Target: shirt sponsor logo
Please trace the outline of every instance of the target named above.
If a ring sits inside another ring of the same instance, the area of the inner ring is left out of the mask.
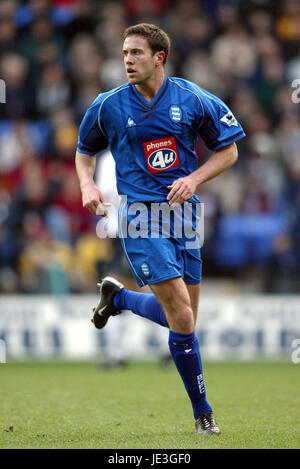
[[[175,139],[173,136],[162,139],[155,140],[143,143],[143,146],[146,158],[148,169],[150,173],[158,173],[170,169],[179,165],[178,151],[176,145]]]
[[[236,119],[230,111],[229,111],[219,120],[222,122],[223,122],[229,126],[229,127],[234,126],[238,126],[238,123]]]
[[[182,119],[182,112],[180,107],[176,105],[172,105],[169,109],[169,116],[172,121],[176,122],[180,122]]]

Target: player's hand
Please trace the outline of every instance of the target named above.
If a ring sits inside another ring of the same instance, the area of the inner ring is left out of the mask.
[[[183,203],[191,197],[194,193],[196,189],[197,185],[192,175],[190,175],[185,177],[176,179],[172,184],[166,187],[171,190],[170,191],[167,197],[170,206],[175,206],[179,205]]]
[[[108,211],[104,208],[112,205],[109,203],[107,203],[102,194],[93,181],[90,181],[81,187],[82,195],[82,201],[83,207],[90,211],[91,213],[96,214],[102,216],[107,216]]]

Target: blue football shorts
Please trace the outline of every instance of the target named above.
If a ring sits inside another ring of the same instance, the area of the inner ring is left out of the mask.
[[[175,208],[171,208],[167,202],[159,203],[128,203],[126,199],[122,199],[119,208],[118,231],[124,253],[137,283],[141,287],[148,284],[153,284],[176,277],[182,277],[186,284],[197,284],[201,282],[202,272],[202,264],[200,247],[202,238],[201,226],[201,203],[192,201],[195,197]]]

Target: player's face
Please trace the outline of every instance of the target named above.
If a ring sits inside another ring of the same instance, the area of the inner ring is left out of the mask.
[[[125,68],[129,82],[133,84],[142,84],[148,81],[154,74],[156,68],[157,58],[157,54],[153,54],[148,44],[147,39],[141,36],[131,36],[126,38],[123,45],[123,52]]]

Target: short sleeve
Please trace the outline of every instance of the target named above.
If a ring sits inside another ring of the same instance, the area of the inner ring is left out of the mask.
[[[201,93],[201,98],[204,114],[202,121],[199,128],[199,134],[204,141],[206,145],[210,150],[215,151],[223,147],[239,140],[245,137],[245,132],[228,107],[223,101],[207,91]]]
[[[79,152],[87,154],[92,156],[108,147],[108,140],[107,138],[100,129],[98,122],[98,118],[99,104],[95,104],[93,103],[87,111],[83,118],[79,128],[79,133],[77,149]]]

